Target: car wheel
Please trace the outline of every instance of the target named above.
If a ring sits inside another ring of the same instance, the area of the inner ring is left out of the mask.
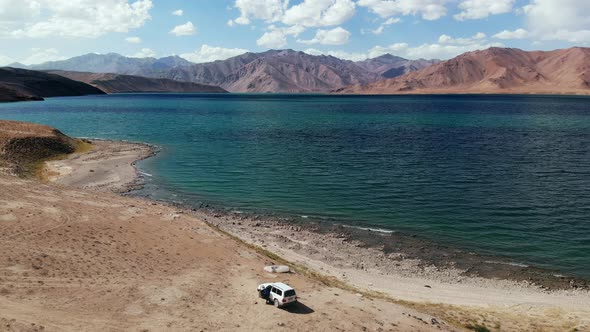
[[[279,306],[279,302],[276,298],[274,301],[274,306],[278,308]]]

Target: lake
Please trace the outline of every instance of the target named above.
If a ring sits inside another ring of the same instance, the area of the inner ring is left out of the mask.
[[[206,204],[249,213],[261,213],[315,221],[414,233],[431,240],[486,254],[506,256],[516,262],[554,269],[567,274],[590,277],[590,97],[557,96],[350,96],[252,94],[122,94],[118,95],[54,98],[41,102],[0,104],[0,118],[34,122],[54,126],[70,136],[139,141],[159,145],[162,152],[140,164],[152,197],[195,206]]]

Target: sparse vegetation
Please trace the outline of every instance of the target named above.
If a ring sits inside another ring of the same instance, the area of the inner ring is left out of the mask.
[[[36,124],[11,121],[0,121],[0,152],[1,166],[10,172],[22,177],[38,177],[43,179],[43,166],[46,161],[51,160],[56,160],[64,158],[68,155],[75,152],[83,153],[89,151],[92,147],[90,141],[70,138],[59,131],[51,127]]]
[[[472,325],[467,325],[466,327],[471,330],[477,332],[490,332],[490,329],[482,325],[476,324]]]
[[[28,172],[22,175],[26,176],[32,176],[46,183],[52,174],[48,172],[45,167],[45,163],[49,161],[61,160],[67,158],[71,153],[63,153],[65,154],[60,154],[50,157],[41,159],[34,162],[28,167]],[[92,150],[93,146],[91,142],[87,140],[83,139],[75,139],[75,149],[72,153],[76,153],[81,154],[89,152]]]

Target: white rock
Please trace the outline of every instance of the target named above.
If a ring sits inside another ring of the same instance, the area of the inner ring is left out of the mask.
[[[265,271],[271,273],[288,273],[290,270],[291,269],[287,266],[283,265],[270,265],[270,266],[263,267]]]

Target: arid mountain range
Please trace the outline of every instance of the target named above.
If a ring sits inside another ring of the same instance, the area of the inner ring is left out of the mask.
[[[535,51],[529,52],[518,49],[508,48],[492,48],[480,51],[468,52],[452,59],[435,64],[427,68],[394,78],[381,81],[366,85],[356,85],[334,90],[333,92],[356,94],[419,94],[442,93],[510,93],[553,94],[590,94],[590,48],[573,48],[551,51]]]
[[[97,88],[84,83],[57,75],[43,72],[21,69],[5,67],[0,69],[0,102],[35,100],[43,100],[43,97],[68,96],[77,96],[91,94],[104,94],[104,92]]]
[[[62,76],[94,86],[107,93],[121,93],[144,92],[168,92],[191,93],[226,93],[227,91],[217,86],[208,85],[189,82],[185,82],[168,79],[163,79],[108,73],[73,72],[67,71],[47,71],[50,73]]]
[[[60,61],[47,63],[29,67],[38,70],[44,70],[93,85],[108,93],[123,92],[221,92],[225,90],[232,92],[323,92],[358,94],[408,94],[479,93],[590,94],[590,48],[575,47],[553,51],[526,51],[510,48],[495,48],[465,53],[447,61],[427,60],[409,60],[388,54],[375,58],[357,62],[339,59],[332,56],[316,56],[291,50],[275,50],[259,53],[246,53],[229,59],[199,64],[194,64],[175,56],[160,59],[148,58],[128,58],[115,54],[91,54]]]
[[[364,85],[424,68],[439,61],[435,60],[409,60],[387,54],[380,57],[359,62],[344,60],[331,56],[318,56],[291,50],[272,50],[260,53],[247,53],[224,60],[206,63],[194,64],[177,56],[173,56],[159,59],[151,58],[130,58],[115,54],[88,54],[61,61],[49,62],[38,65],[28,66],[13,63],[13,66],[37,70],[53,70],[120,74],[169,79],[180,81],[219,86],[231,92],[326,92],[343,86],[359,84]]]

